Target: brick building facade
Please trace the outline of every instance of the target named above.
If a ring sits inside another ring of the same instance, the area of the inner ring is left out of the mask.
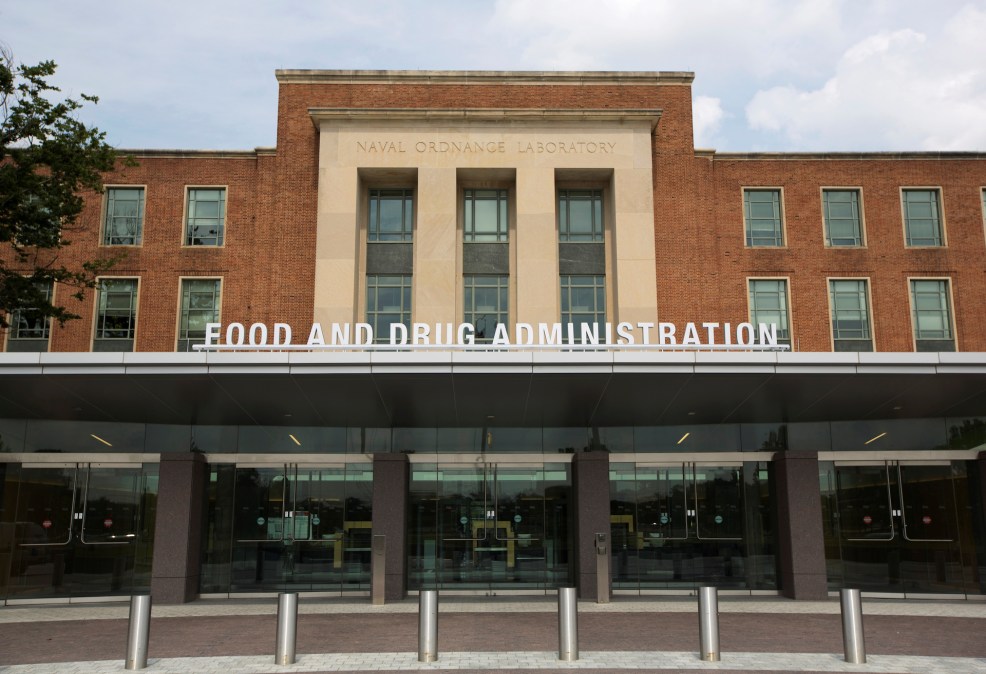
[[[42,329],[29,315],[15,317],[0,364],[0,431],[4,492],[0,560],[5,601],[114,595],[149,588],[162,601],[296,587],[304,591],[369,593],[371,564],[385,563],[388,597],[433,586],[448,591],[542,591],[573,582],[587,599],[596,597],[597,533],[608,537],[613,592],[656,592],[712,583],[726,589],[813,598],[849,584],[884,593],[981,595],[986,522],[986,376],[986,155],[979,153],[722,153],[693,147],[691,73],[555,73],[280,71],[276,147],[250,151],[132,150],[137,163],[105,176],[106,193],[89,195],[65,259],[118,258],[105,280],[121,281],[79,301],[55,296],[82,319]],[[626,325],[590,349],[567,344],[417,348],[414,325],[478,329],[488,316],[519,342],[519,326]],[[290,326],[295,348],[223,352],[234,326]],[[311,349],[305,343],[315,325],[371,324],[382,345]],[[772,325],[779,342],[742,343],[742,325]],[[386,333],[407,322],[412,344],[387,347]],[[220,349],[194,352],[210,330]],[[386,562],[369,554],[386,537]]]

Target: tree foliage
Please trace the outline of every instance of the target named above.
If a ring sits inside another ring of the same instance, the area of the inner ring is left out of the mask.
[[[33,315],[51,317],[62,323],[78,316],[48,299],[44,289],[56,283],[73,288],[73,296],[81,299],[84,289],[94,287],[96,276],[114,263],[112,259],[99,259],[68,265],[60,258],[61,249],[71,242],[64,236],[73,230],[84,205],[82,193],[86,191],[102,192],[102,174],[114,168],[116,154],[106,142],[104,133],[79,121],[74,113],[85,104],[74,99],[54,100],[59,89],[49,82],[57,67],[53,61],[46,61],[34,66],[16,65],[9,51],[0,49],[0,218],[0,325],[6,327],[9,314],[19,309],[30,309]],[[97,97],[81,94],[83,101],[97,103]]]

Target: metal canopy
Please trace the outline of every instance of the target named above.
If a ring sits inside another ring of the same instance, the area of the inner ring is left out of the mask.
[[[189,424],[400,427],[483,427],[493,423],[500,427],[628,426],[986,416],[986,353],[880,353],[876,354],[610,351],[591,352],[457,351],[278,353],[139,353],[123,354],[57,353],[0,355],[0,417],[11,418]]]

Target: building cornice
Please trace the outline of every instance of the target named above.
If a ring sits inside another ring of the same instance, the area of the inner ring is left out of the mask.
[[[385,122],[389,123],[430,122],[532,123],[611,122],[623,123],[648,122],[652,129],[656,127],[663,111],[659,109],[549,109],[527,108],[520,109],[480,108],[476,109],[390,108],[309,108],[308,112],[317,127],[324,122]]]
[[[950,160],[986,160],[986,152],[911,151],[897,152],[821,152],[817,153],[807,152],[719,152],[708,149],[695,149],[696,157],[708,158],[718,161],[787,161],[791,160],[806,161],[891,161],[912,160],[927,161]]]
[[[252,150],[210,150],[174,149],[142,148],[116,148],[115,152],[121,156],[132,156],[144,158],[176,158],[237,159],[254,159],[260,156],[276,155],[276,148],[264,147],[258,147]]]
[[[319,70],[282,69],[274,71],[278,82],[284,84],[401,84],[518,85],[690,85],[694,79],[694,73],[686,71],[660,71],[638,72],[608,71],[573,71],[563,72],[541,71],[457,71],[435,70]]]

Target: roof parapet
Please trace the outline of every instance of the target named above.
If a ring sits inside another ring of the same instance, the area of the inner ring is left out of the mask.
[[[327,70],[279,69],[274,72],[278,82],[284,84],[398,84],[551,85],[689,85],[694,81],[694,73],[686,71],[563,71],[459,71],[437,70]]]

